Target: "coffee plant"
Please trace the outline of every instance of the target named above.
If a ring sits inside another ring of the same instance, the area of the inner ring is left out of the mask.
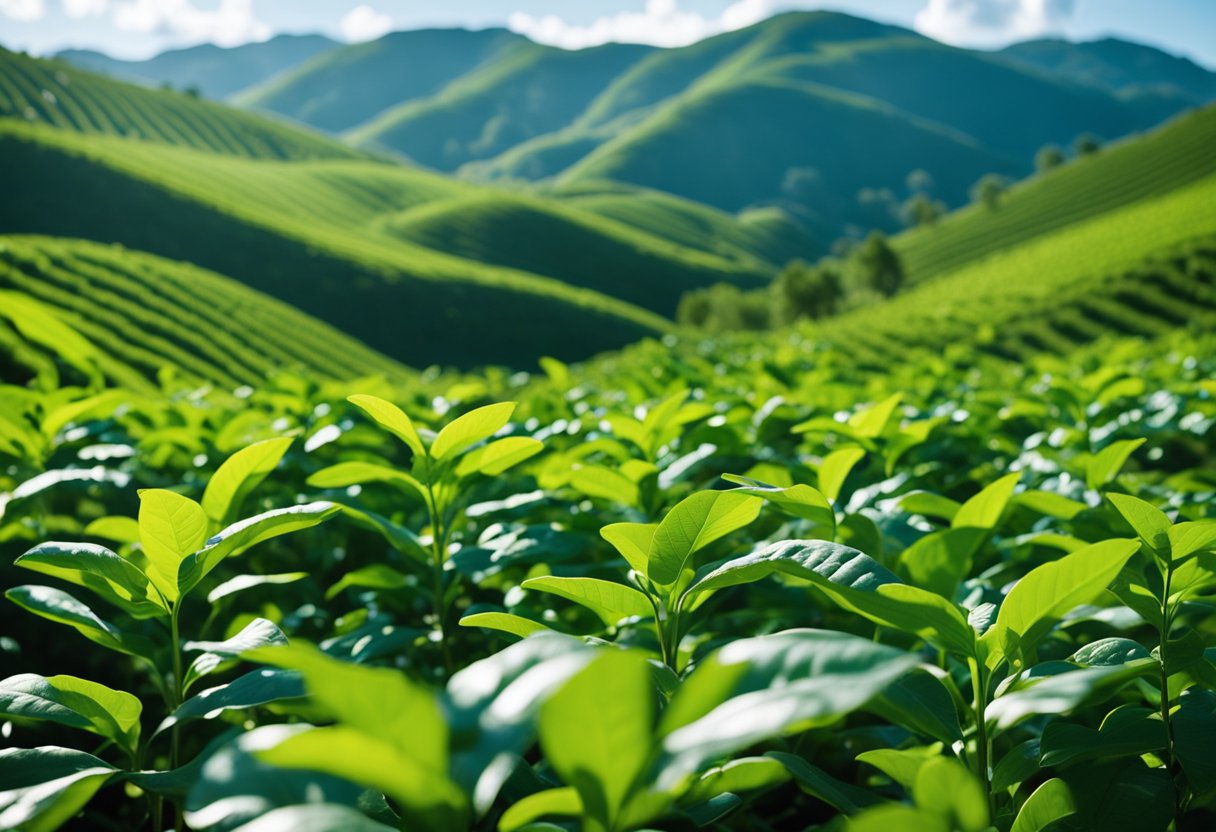
[[[298,830],[904,830],[980,832],[1204,830],[1216,825],[1216,447],[1216,341],[1200,332],[1154,342],[1110,341],[1064,360],[1042,355],[1017,365],[959,348],[916,357],[883,373],[865,371],[798,341],[756,350],[728,337],[691,350],[651,342],[578,368],[545,359],[542,375],[429,376],[406,392],[371,378],[352,387],[279,374],[257,390],[194,390],[166,377],[159,395],[122,390],[2,388],[0,406],[0,574],[5,590],[0,691],[0,829]]]

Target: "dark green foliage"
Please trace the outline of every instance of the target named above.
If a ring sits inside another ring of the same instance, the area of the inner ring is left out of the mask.
[[[772,319],[775,325],[785,325],[804,318],[817,319],[835,314],[844,295],[844,280],[840,267],[831,261],[825,261],[813,266],[799,260],[789,264],[779,273],[770,289],[772,300]]]
[[[849,270],[851,278],[859,287],[889,297],[897,293],[903,285],[905,277],[902,263],[898,254],[890,245],[886,237],[880,232],[874,231],[865,240],[851,255],[849,261]]]
[[[1038,172],[1045,172],[1057,168],[1065,162],[1065,156],[1058,146],[1054,145],[1044,145],[1037,153],[1035,157],[1035,167]]]
[[[1101,148],[1101,142],[1094,134],[1085,133],[1076,138],[1073,145],[1075,151],[1078,156],[1083,157],[1093,156],[1097,154]]]
[[[939,200],[935,200],[923,193],[918,193],[909,198],[900,208],[901,219],[906,225],[916,227],[930,226],[947,213],[946,206]]]
[[[1008,179],[998,174],[990,173],[985,175],[975,183],[971,190],[971,198],[973,203],[980,205],[991,211],[995,211],[1000,205],[1009,185]]]

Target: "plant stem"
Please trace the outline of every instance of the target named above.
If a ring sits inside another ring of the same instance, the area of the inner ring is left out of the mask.
[[[446,624],[446,607],[443,580],[443,575],[446,558],[446,533],[442,509],[436,499],[432,483],[431,469],[428,461],[426,485],[432,530],[432,556],[433,604],[434,626],[438,634],[446,675],[450,676],[454,669],[448,639]]]
[[[1170,561],[1166,566],[1161,612],[1161,625],[1158,652],[1160,667],[1160,710],[1165,731],[1168,766],[1167,770],[1172,771],[1175,766],[1174,741],[1170,717],[1170,698],[1168,685],[1167,644],[1172,623],[1169,606],[1172,579],[1173,565]]]
[[[976,772],[982,783],[988,802],[990,817],[995,819],[995,799],[992,793],[989,771],[989,741],[985,714],[988,702],[987,687],[987,680],[978,661],[970,658],[969,663],[973,692],[973,706],[976,725]]]
[[[172,697],[172,710],[175,711],[181,705],[183,698],[183,674],[179,622],[180,601],[173,605],[170,618],[170,644],[173,677],[171,689]],[[170,771],[176,769],[179,764],[180,730],[176,722],[171,729]],[[180,832],[185,829],[183,812],[181,804],[175,801],[175,831]]]

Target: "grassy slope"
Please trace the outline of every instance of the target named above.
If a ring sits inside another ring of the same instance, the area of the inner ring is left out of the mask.
[[[298,367],[324,379],[349,379],[378,373],[397,381],[409,377],[405,368],[320,321],[223,276],[185,264],[126,249],[77,240],[14,236],[0,238],[0,290],[18,291],[36,300],[93,344],[102,373],[115,380],[155,376],[163,367],[173,367],[192,378],[229,387],[256,383],[274,369]]]
[[[455,79],[524,41],[522,37],[497,28],[474,32],[454,29],[395,32],[368,43],[347,46],[322,54],[294,70],[244,92],[232,99],[239,105],[280,114],[325,130],[339,132],[364,123],[398,103],[434,94]]]
[[[919,349],[938,350],[954,342],[976,339],[991,342],[997,351],[1015,355],[1036,348],[1063,348],[1109,330],[1154,334],[1191,319],[1213,320],[1216,310],[1216,292],[1211,284],[1211,269],[1204,281],[1189,278],[1185,262],[1197,251],[1210,260],[1216,248],[1216,173],[1160,196],[1148,198],[982,258],[944,276],[923,283],[887,302],[828,320],[819,332],[859,359],[880,364]],[[1158,257],[1167,258],[1155,266],[1145,262]]]
[[[0,170],[14,198],[0,203],[0,229],[12,232],[73,236],[114,242],[209,268],[290,302],[410,365],[444,362],[465,366],[493,359],[506,363],[525,363],[546,352],[586,355],[666,327],[662,318],[598,292],[517,271],[491,267],[405,243],[371,227],[375,210],[400,210],[419,199],[409,180],[422,174],[403,168],[366,162],[339,164],[304,165],[245,161],[171,147],[79,135],[0,121]],[[379,204],[366,195],[379,191]],[[610,284],[611,274],[596,275]]]
[[[1161,195],[1216,171],[1216,104],[1203,110],[1185,114],[1151,133],[1107,147],[1095,157],[1077,160],[1048,173],[1035,176],[1012,189],[995,212],[976,205],[955,212],[933,226],[904,233],[895,239],[910,279],[915,282],[955,270],[976,259],[1072,224],[1144,199]]]
[[[67,50],[58,54],[60,58],[83,69],[154,86],[167,83],[178,89],[197,87],[206,97],[220,99],[244,89],[263,82],[320,54],[340,46],[337,42],[321,35],[295,35],[283,34],[262,42],[250,43],[230,48],[207,44],[167,51],[147,60],[135,61],[119,60],[91,50]]]
[[[392,108],[346,135],[355,145],[392,150],[433,168],[452,171],[469,162],[492,157],[536,136],[559,130],[574,120],[611,81],[652,51],[650,47],[631,44],[609,44],[576,52],[525,42],[505,50],[496,60],[448,85],[439,94],[422,100],[409,101]]]
[[[146,89],[106,78],[74,68],[61,61],[35,59],[0,50],[0,117],[18,118],[33,123],[40,123],[84,134],[125,137],[194,148],[222,155],[277,159],[356,158],[362,154],[325,137],[268,119],[176,92]]]

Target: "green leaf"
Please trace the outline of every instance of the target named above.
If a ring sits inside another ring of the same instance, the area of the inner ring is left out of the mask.
[[[1131,526],[1150,553],[1162,559],[1168,558],[1170,551],[1170,522],[1164,513],[1147,502],[1128,495],[1111,493],[1106,495],[1108,499]]]
[[[411,582],[408,576],[385,564],[375,563],[347,573],[326,591],[325,595],[326,599],[333,599],[349,588],[366,588],[384,590],[402,589],[410,586]]]
[[[989,704],[985,718],[1003,730],[1034,714],[1064,714],[1082,706],[1101,701],[1112,696],[1130,682],[1159,673],[1159,665],[1153,660],[1135,662],[1122,666],[1085,668],[1046,677],[1002,695]]]
[[[1007,752],[993,770],[991,783],[993,793],[1005,792],[1029,779],[1039,771],[1040,741],[1036,738],[1019,744]]]
[[[1070,765],[1089,760],[1113,758],[1124,756],[1137,756],[1166,748],[1166,736],[1160,716],[1153,709],[1125,706],[1116,709],[1106,716],[1098,730],[1056,719],[1047,725],[1042,734],[1040,745],[1040,764],[1045,767]]]
[[[1092,456],[1088,461],[1086,468],[1086,476],[1087,486],[1092,490],[1099,490],[1109,484],[1117,475],[1130,455],[1147,441],[1143,437],[1138,439],[1117,441]]]
[[[1021,807],[1010,832],[1041,832],[1057,821],[1076,814],[1077,808],[1072,796],[1071,790],[1063,780],[1053,778],[1045,782],[1036,789]]]
[[[947,497],[926,491],[912,491],[900,498],[900,508],[908,513],[940,518],[948,522],[952,520],[961,506],[958,502]]]
[[[463,477],[475,472],[490,476],[496,476],[542,451],[544,446],[540,441],[529,437],[507,437],[490,443],[467,454],[461,461],[456,470],[457,476]]]
[[[631,787],[650,758],[655,706],[655,693],[648,665],[640,655],[628,651],[606,650],[569,680],[542,706],[539,724],[540,741],[547,761],[566,783],[577,790],[586,814],[599,820],[604,829],[613,829],[631,791]]]
[[[112,650],[148,659],[154,655],[154,647],[149,640],[136,634],[125,632],[96,615],[93,610],[68,593],[51,587],[26,585],[12,588],[5,593],[6,597],[28,611],[47,619],[68,625],[87,638]]]
[[[255,618],[235,635],[221,642],[197,641],[187,641],[183,646],[184,651],[203,651],[191,664],[185,675],[184,687],[188,689],[200,678],[216,671],[225,663],[234,659],[244,652],[261,647],[287,644],[287,638],[276,624],[264,618]]]
[[[822,461],[818,469],[818,482],[820,492],[833,503],[837,502],[841,490],[849,474],[857,463],[864,457],[866,452],[863,448],[854,446],[840,449],[828,454]]]
[[[577,790],[571,787],[560,787],[546,790],[529,795],[517,801],[503,812],[498,824],[499,832],[514,832],[546,816],[569,817],[577,817],[583,815],[583,806]]]
[[[952,528],[974,528],[988,530],[995,528],[1011,498],[1020,477],[1020,473],[1014,473],[1001,478],[987,486],[964,503],[952,519]]]
[[[1104,832],[1163,832],[1172,825],[1176,810],[1177,791],[1169,774],[1163,767],[1151,768],[1140,758],[1071,767],[1060,776],[1068,783],[1078,810],[1075,817],[1084,820],[1084,829]]]
[[[1171,549],[1171,559],[1176,564],[1196,554],[1216,549],[1216,519],[1179,523],[1169,528],[1168,537]]]
[[[922,669],[905,675],[893,683],[878,695],[866,708],[890,722],[947,744],[962,740],[963,736],[955,700],[941,680],[931,673]]]
[[[1139,547],[1139,541],[1116,539],[1097,543],[1035,568],[1015,584],[1002,603],[995,623],[980,640],[988,650],[987,666],[994,669],[1002,660],[1018,658],[1010,654],[1009,644],[1016,643],[1018,652],[1025,658],[1062,616],[1078,606],[1091,601],[1112,582]]]
[[[221,527],[233,521],[243,501],[275,468],[294,440],[290,437],[268,439],[251,445],[230,456],[214,473],[207,484],[201,503],[203,510],[216,527]]]
[[[207,546],[183,560],[177,580],[183,593],[190,591],[225,558],[236,555],[259,543],[289,533],[313,527],[327,520],[341,510],[337,504],[322,501],[273,510],[245,519],[226,528],[207,541]]]
[[[694,494],[674,506],[663,519],[656,530],[648,554],[648,577],[658,584],[667,586],[676,582],[695,552],[724,536],[749,524],[758,516],[762,501],[750,495],[727,492],[706,491]]]
[[[886,804],[868,809],[864,812],[850,819],[846,832],[893,832],[893,830],[914,830],[918,832],[955,832],[947,820],[938,814],[902,804]]]
[[[635,508],[639,502],[639,490],[636,483],[618,471],[603,466],[593,465],[583,465],[572,471],[570,477],[571,486],[584,494]]]
[[[680,799],[680,803],[686,806],[705,801],[725,793],[740,793],[768,787],[789,781],[792,776],[783,761],[773,752],[763,757],[750,757],[732,760],[720,766],[715,766],[699,776]],[[804,762],[799,758],[789,755],[780,755],[798,762]]]
[[[645,618],[653,617],[656,611],[647,596],[638,590],[619,583],[594,578],[544,576],[525,580],[521,585],[524,589],[541,591],[557,595],[584,606],[596,613],[607,626],[614,626],[623,619],[635,616]]]
[[[773,543],[750,554],[724,562],[696,578],[685,594],[689,599],[702,592],[753,582],[774,574],[784,574],[812,582],[839,605],[883,626],[914,633],[939,647],[969,658],[975,651],[975,638],[973,630],[958,607],[936,594],[900,583],[896,576],[869,557],[849,547],[823,541],[790,540]]]
[[[823,494],[808,485],[800,484],[787,487],[774,486],[745,477],[725,473],[723,479],[741,486],[733,491],[749,494],[763,498],[776,505],[788,514],[827,528],[826,539],[833,539],[835,532],[835,515],[832,505]]]
[[[948,819],[951,828],[968,832],[982,832],[988,827],[989,821],[988,801],[982,785],[971,772],[956,760],[938,756],[929,760],[919,769],[912,790],[914,800],[917,806]]]
[[[910,792],[920,770],[926,762],[941,755],[941,744],[900,750],[892,749],[877,749],[861,753],[856,757],[857,761],[874,767]]]
[[[902,394],[896,393],[884,400],[854,414],[850,418],[848,423],[860,437],[873,438],[881,435],[901,401]]]
[[[1113,637],[1099,640],[1080,648],[1070,657],[1070,661],[1085,666],[1111,666],[1122,665],[1135,660],[1150,658],[1150,652],[1137,642],[1125,638]]]
[[[484,612],[467,615],[460,619],[459,625],[465,627],[477,627],[504,632],[524,638],[538,632],[551,630],[546,625],[517,615],[503,612]]]
[[[239,575],[217,586],[207,594],[207,602],[212,605],[219,600],[230,595],[260,586],[271,585],[280,585],[293,583],[309,576],[308,572],[292,572],[267,575]]]
[[[492,436],[507,424],[516,406],[512,401],[479,407],[455,419],[440,430],[431,447],[431,454],[435,460],[442,461],[453,457],[474,444]]]
[[[101,546],[83,543],[47,542],[34,547],[16,560],[15,565],[87,588],[129,615],[139,619],[164,616],[168,610],[161,597],[151,586],[148,577],[132,562]]]
[[[391,832],[395,828],[376,822],[353,807],[331,804],[318,803],[310,805],[286,806],[275,809],[234,829],[233,832],[281,832],[286,829],[295,832],[369,832]]]
[[[770,751],[764,756],[779,762],[794,779],[800,790],[846,814],[853,814],[880,801],[877,797],[865,790],[840,781],[795,755],[782,752]]]
[[[1027,490],[1017,494],[1012,501],[1041,514],[1063,520],[1071,520],[1089,507],[1085,503],[1073,500],[1057,493],[1040,490]]]
[[[1175,746],[1174,751],[1192,789],[1196,795],[1207,795],[1216,790],[1216,761],[1212,752],[1216,745],[1216,693],[1192,687],[1181,695],[1178,709],[1172,719]]]
[[[900,571],[907,575],[911,584],[936,593],[947,599],[954,599],[961,581],[970,573],[974,556],[988,537],[988,529],[973,527],[958,527],[932,532],[917,540],[900,555],[899,562]]]
[[[391,484],[417,494],[425,498],[427,493],[425,486],[414,477],[409,474],[386,465],[360,461],[338,463],[320,470],[308,477],[307,484],[317,488],[344,488],[352,485],[379,482]]]
[[[662,719],[663,750],[669,755],[662,781],[670,783],[698,769],[708,760],[718,758],[777,735],[827,723],[861,707],[916,664],[916,658],[904,651],[841,632],[799,629],[734,641],[702,661],[676,692]]]
[[[420,435],[411,419],[394,404],[371,395],[351,395],[347,400],[361,409],[382,427],[399,438],[417,457],[426,456],[426,450]]]
[[[63,675],[46,678],[35,674],[22,674],[0,681],[0,714],[10,717],[47,721],[88,731],[111,740],[129,754],[134,754],[139,738],[142,706],[138,698],[128,693],[117,691],[95,682]]]
[[[142,547],[150,565],[148,577],[169,602],[175,602],[179,596],[178,576],[181,564],[187,556],[199,550],[207,539],[208,519],[202,507],[191,499],[164,489],[145,489],[140,492],[139,523]]]
[[[0,749],[0,829],[18,829],[22,832],[53,832],[82,810],[99,789],[118,772],[113,766],[87,753],[66,748],[48,746],[34,749],[12,748]]]
[[[129,517],[119,516],[107,516],[91,521],[85,529],[84,534],[90,537],[98,537],[124,544],[133,544],[139,542],[139,529],[137,520]]]
[[[291,671],[268,668],[261,668],[249,672],[228,683],[207,689],[189,698],[161,722],[153,736],[159,735],[176,724],[199,718],[211,719],[229,710],[243,710],[285,700],[301,698],[305,694],[304,683],[301,674]]]
[[[615,548],[633,569],[645,576],[648,568],[648,553],[652,545],[654,535],[658,527],[658,524],[616,523],[601,528],[600,535]]]

